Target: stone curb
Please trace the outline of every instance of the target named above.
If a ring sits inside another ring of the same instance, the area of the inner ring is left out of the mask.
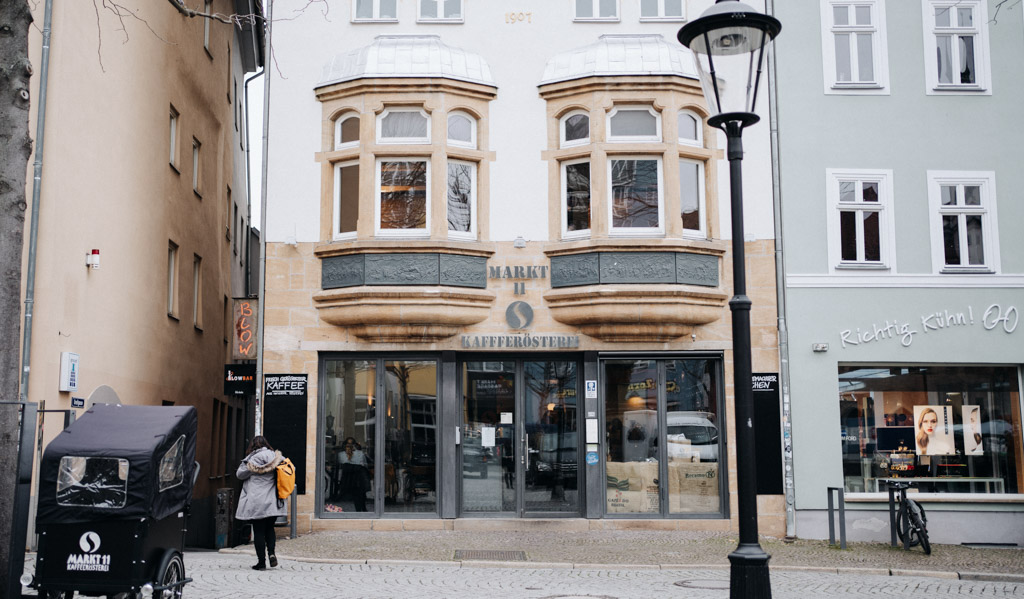
[[[278,559],[298,562],[343,565],[363,565],[417,567],[556,569],[654,570],[724,570],[732,566],[722,564],[611,564],[554,562],[522,562],[477,560],[451,561],[368,559],[316,558],[291,556],[279,554]],[[837,574],[888,576],[908,576],[986,582],[1024,582],[1024,574],[919,570],[858,567],[832,567],[772,565],[770,571],[815,572]],[[218,553],[229,554],[256,555],[253,549],[221,548]]]

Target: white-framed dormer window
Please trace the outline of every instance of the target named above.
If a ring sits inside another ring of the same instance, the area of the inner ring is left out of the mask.
[[[694,160],[680,159],[679,163],[680,199],[680,212],[682,223],[683,235],[687,237],[707,238],[704,162]]]
[[[430,227],[430,161],[424,158],[384,158],[376,160],[376,172],[375,233],[379,236],[429,236]]]
[[[591,164],[589,159],[562,162],[560,166],[561,174],[561,230],[563,239],[587,238],[590,234],[591,226],[592,193],[591,189]]]
[[[703,147],[703,122],[701,117],[697,114],[689,110],[681,110],[678,114],[678,143],[690,146]]]
[[[475,149],[477,147],[476,120],[467,113],[459,111],[454,111],[448,114],[447,127],[447,140],[449,145],[453,145]]]
[[[927,94],[938,94],[954,92],[990,94],[989,75],[989,50],[987,2],[979,0],[922,0],[924,33]]]
[[[352,0],[352,22],[397,22],[397,0]]]
[[[430,117],[423,109],[386,109],[378,116],[376,125],[377,133],[377,142],[383,144],[414,144],[430,142]]]
[[[447,167],[447,210],[448,232],[449,238],[471,240],[477,238],[477,165],[472,162],[448,160]]]
[[[359,203],[359,160],[343,162],[334,165],[333,234],[334,239],[347,239],[356,237]]]
[[[945,273],[981,272],[997,272],[999,267],[995,185],[995,173],[987,171],[927,171],[933,263],[937,271]]]
[[[830,266],[836,270],[861,268],[876,269],[894,269],[894,227],[892,219],[892,170],[827,169],[826,174],[826,196],[828,204],[828,251]]]
[[[656,142],[661,141],[661,118],[659,113],[649,106],[617,106],[608,113],[608,123],[607,140],[614,142]]]
[[[685,3],[681,0],[640,0],[641,21],[681,21],[685,20]]]
[[[825,94],[889,94],[889,84],[884,0],[820,0],[822,46],[825,90]]]
[[[359,115],[354,112],[350,112],[341,115],[335,122],[334,149],[339,150],[355,147],[359,144],[360,130],[360,122]]]
[[[647,156],[609,156],[608,165],[609,196],[608,207],[608,215],[611,235],[626,235],[639,236],[664,234],[664,211],[662,162],[659,157]]]
[[[574,21],[619,21],[619,13],[618,0],[573,0],[575,8]]]
[[[570,147],[580,145],[584,145],[590,142],[590,118],[588,112],[581,110],[575,110],[562,117],[559,122],[560,147]]]
[[[459,23],[463,22],[464,18],[463,9],[463,0],[419,0],[418,22],[436,22]]]

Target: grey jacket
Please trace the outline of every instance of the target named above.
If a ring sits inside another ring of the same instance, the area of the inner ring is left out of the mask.
[[[255,520],[270,517],[283,516],[287,514],[287,501],[278,502],[276,482],[276,467],[283,459],[279,451],[272,451],[266,448],[261,448],[248,455],[241,463],[236,473],[237,478],[244,481],[236,512],[236,520]]]

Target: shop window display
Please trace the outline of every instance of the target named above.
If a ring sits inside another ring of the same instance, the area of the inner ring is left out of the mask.
[[[1005,367],[856,365],[839,367],[839,392],[845,486],[847,492],[885,492],[885,478],[914,478],[923,493],[1018,493],[1024,477],[1021,432],[1021,414],[1017,368]]]
[[[606,443],[606,513],[611,514],[685,515],[722,513],[722,484],[718,462],[721,442],[719,433],[718,400],[719,393],[717,361],[705,359],[670,360],[608,360],[604,362]]]

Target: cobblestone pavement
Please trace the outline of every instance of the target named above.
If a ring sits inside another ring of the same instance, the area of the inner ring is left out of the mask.
[[[278,553],[298,557],[364,560],[370,559],[452,561],[456,550],[516,550],[526,552],[526,561],[536,563],[641,564],[702,564],[728,566],[727,555],[737,546],[737,536],[728,534],[708,532],[627,530],[576,532],[468,531],[321,532],[278,541]],[[832,549],[825,541],[799,539],[790,543],[764,536],[760,543],[771,556],[771,566],[779,566],[921,570],[941,573],[978,572],[1024,575],[1024,549],[973,548],[955,545],[934,545],[932,555],[927,556],[918,548],[907,551],[890,547],[887,543],[851,543],[847,550]]]
[[[609,599],[676,597],[691,599],[722,599],[728,597],[728,568],[683,569],[539,568],[501,568],[448,565],[353,565],[303,562],[283,559],[278,568],[260,572],[249,569],[254,559],[251,555],[204,552],[191,552],[186,555],[187,574],[195,579],[186,589],[185,596],[191,599],[277,598],[282,597],[337,598],[498,598],[574,599],[581,597]],[[979,596],[1024,597],[1024,582],[995,582],[967,581],[914,576],[886,576],[858,573],[842,574],[800,570],[773,570],[770,576],[775,599],[797,599],[837,597],[852,598],[887,596],[906,598],[945,596]]]

